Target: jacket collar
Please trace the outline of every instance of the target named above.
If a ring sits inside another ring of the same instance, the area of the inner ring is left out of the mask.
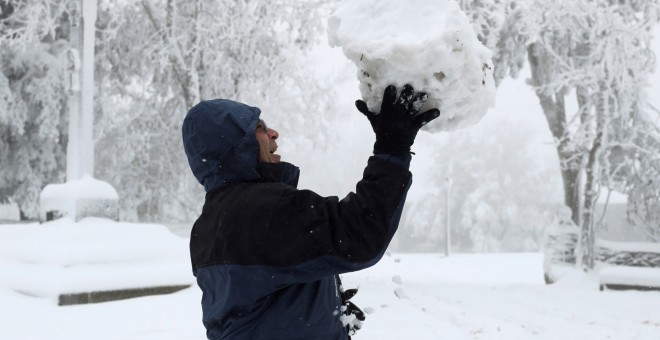
[[[299,168],[294,165],[290,163],[284,162],[280,162],[278,163],[260,163],[260,167],[261,179],[266,182],[270,182],[283,183],[297,188],[300,172]]]

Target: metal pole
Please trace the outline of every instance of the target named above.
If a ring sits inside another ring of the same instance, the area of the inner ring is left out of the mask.
[[[451,219],[450,200],[450,196],[452,184],[452,181],[451,177],[447,177],[446,180],[447,193],[446,208],[446,233],[445,238],[446,242],[445,247],[445,255],[448,257],[451,251],[450,249],[451,245]]]
[[[71,2],[69,6],[70,18],[70,43],[69,56],[71,80],[69,94],[69,141],[67,147],[67,181],[77,180],[86,174],[93,176],[94,166],[93,121],[94,64],[95,30],[97,0],[80,0]]]
[[[94,75],[95,53],[95,36],[96,32],[95,25],[97,18],[97,0],[81,0],[83,20],[83,43],[81,51],[82,56],[81,99],[81,127],[80,140],[81,156],[80,163],[81,171],[80,176],[85,175],[94,176],[94,148],[93,131],[94,109]]]
[[[81,3],[76,1],[69,4],[70,22],[70,32],[69,41],[70,47],[68,52],[70,77],[68,105],[69,109],[69,139],[67,147],[67,166],[66,175],[67,181],[79,179],[81,175],[80,172],[79,160],[81,156],[80,151],[80,138],[82,105],[81,94],[81,50],[83,39]]]

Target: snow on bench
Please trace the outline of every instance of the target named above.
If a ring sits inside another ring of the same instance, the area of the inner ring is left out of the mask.
[[[660,290],[660,268],[644,267],[614,266],[601,269],[599,275],[600,291],[607,289],[618,290],[634,289],[637,290]]]
[[[598,259],[600,262],[609,264],[613,266],[603,268],[599,274],[600,290],[608,289],[621,290],[627,289],[644,290],[660,290],[660,243],[646,242],[628,243],[599,240],[596,245],[597,249]]]

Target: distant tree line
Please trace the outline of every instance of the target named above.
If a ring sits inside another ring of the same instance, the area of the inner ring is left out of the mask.
[[[323,20],[330,9],[331,2],[321,0],[303,1],[192,0],[149,0],[133,1],[99,0],[97,27],[95,74],[95,177],[108,181],[118,189],[123,218],[130,220],[191,220],[200,205],[201,189],[190,174],[180,140],[180,126],[187,109],[202,99],[222,97],[258,104],[278,103],[273,117],[281,117],[292,129],[303,124],[284,119],[292,104],[280,104],[288,95],[315,98],[306,109],[319,112],[329,102],[317,82],[306,75],[297,63],[306,50],[319,39]],[[69,88],[68,28],[70,12],[79,8],[74,0],[0,0],[0,196],[0,203],[16,202],[23,218],[33,218],[37,215],[39,193],[46,184],[65,181],[65,155],[67,140],[67,92]],[[321,120],[310,117],[306,125],[318,126]],[[301,138],[311,138],[303,132]]]

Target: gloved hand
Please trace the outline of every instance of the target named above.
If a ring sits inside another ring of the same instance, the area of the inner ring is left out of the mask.
[[[342,320],[349,336],[349,340],[357,331],[361,329],[364,321],[366,320],[364,312],[353,303],[349,300],[357,293],[357,289],[350,289],[341,292],[341,299],[343,304],[340,310],[345,319]]]
[[[397,98],[397,90],[392,84],[385,89],[380,113],[378,114],[371,112],[364,101],[360,100],[356,100],[356,108],[368,118],[376,135],[376,141],[374,145],[374,154],[397,154],[410,153],[410,149],[414,142],[416,135],[421,127],[439,116],[441,112],[437,109],[432,109],[420,114],[419,111],[428,98],[425,93],[414,93],[414,89],[409,85],[404,86],[398,99]]]
[[[340,297],[342,305],[340,308],[341,315],[340,320],[346,329],[349,339],[359,330],[360,330],[366,318],[364,312],[349,300],[357,294],[358,289],[352,289],[344,290],[340,277],[336,274],[335,280]]]

